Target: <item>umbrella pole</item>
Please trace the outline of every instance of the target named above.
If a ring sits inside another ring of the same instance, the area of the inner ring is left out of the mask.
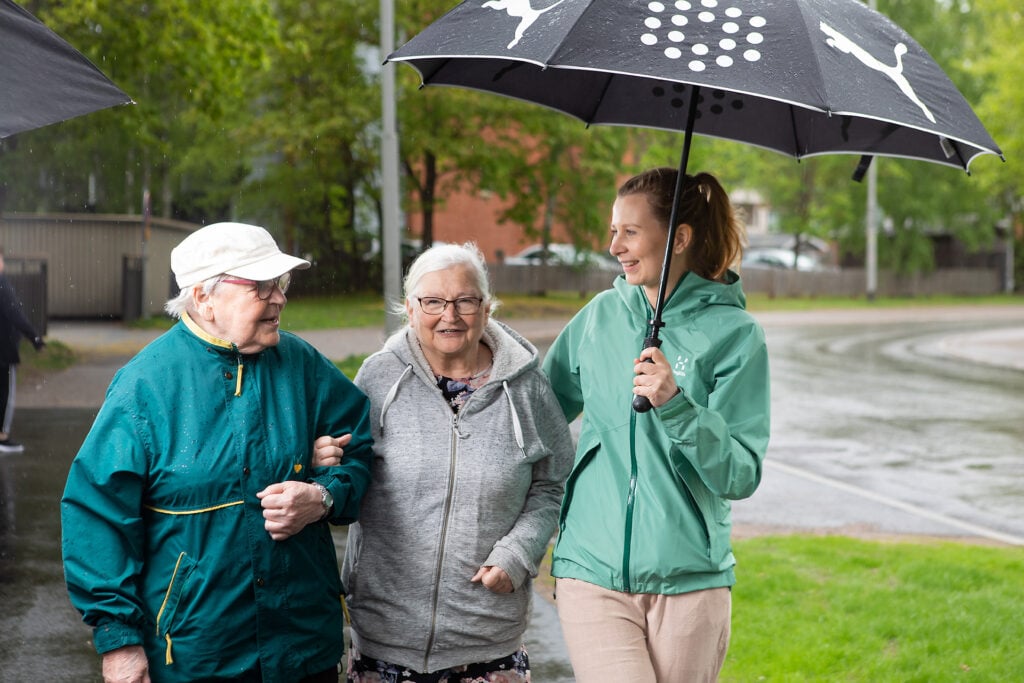
[[[643,348],[660,347],[661,343],[659,335],[660,329],[663,325],[662,318],[666,295],[667,283],[671,262],[673,246],[677,230],[679,206],[684,180],[686,174],[696,116],[697,107],[700,96],[700,86],[692,86],[679,170],[674,190],[674,196],[669,218],[668,233],[656,306],[653,318],[648,321],[647,334],[644,339]],[[641,413],[649,411],[653,406],[646,396],[636,396],[631,403],[635,411]]]

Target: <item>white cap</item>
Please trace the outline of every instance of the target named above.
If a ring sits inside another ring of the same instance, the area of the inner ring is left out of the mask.
[[[306,269],[311,265],[308,261],[282,253],[270,233],[262,227],[242,223],[224,222],[205,226],[185,238],[171,253],[171,267],[179,287],[183,289],[221,274],[226,274],[257,281],[274,279],[294,269]]]

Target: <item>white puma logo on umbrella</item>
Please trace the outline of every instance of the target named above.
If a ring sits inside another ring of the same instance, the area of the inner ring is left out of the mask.
[[[489,0],[481,5],[483,7],[498,10],[505,10],[510,17],[519,18],[520,22],[516,29],[514,40],[508,44],[507,49],[513,48],[520,40],[528,28],[544,13],[559,5],[564,0],[559,0],[551,5],[539,10],[533,9],[529,0]]]
[[[937,122],[929,109],[918,97],[907,79],[903,74],[903,68],[902,57],[907,53],[908,49],[904,43],[897,43],[894,48],[894,52],[896,59],[896,66],[890,66],[882,62],[839,32],[824,22],[820,22],[820,30],[830,37],[825,42],[844,53],[855,55],[864,65],[883,73],[891,78],[908,98],[918,106],[932,123]]]

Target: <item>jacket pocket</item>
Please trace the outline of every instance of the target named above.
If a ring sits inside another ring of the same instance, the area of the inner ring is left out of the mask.
[[[600,441],[596,440],[591,444],[590,443],[583,454],[574,465],[565,483],[563,499],[559,515],[559,529],[564,530],[566,517],[574,491],[576,482],[582,470],[594,457],[600,447]]]
[[[162,640],[166,643],[165,658],[165,664],[173,664],[171,631],[175,624],[175,619],[180,604],[191,577],[196,567],[196,563],[185,552],[181,552],[178,556],[165,592],[163,601],[156,615],[156,631],[158,639]]]

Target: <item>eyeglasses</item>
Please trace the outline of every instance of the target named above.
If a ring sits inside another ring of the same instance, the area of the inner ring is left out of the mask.
[[[463,297],[452,300],[448,300],[436,297],[416,297],[423,312],[430,315],[441,315],[450,303],[458,315],[471,315],[479,312],[483,299],[475,297]]]
[[[232,284],[247,285],[255,287],[256,294],[258,299],[264,301],[269,300],[276,286],[283,294],[286,293],[290,285],[291,277],[291,272],[282,275],[275,279],[258,281],[249,279],[231,278],[225,278],[220,280],[220,282]]]

